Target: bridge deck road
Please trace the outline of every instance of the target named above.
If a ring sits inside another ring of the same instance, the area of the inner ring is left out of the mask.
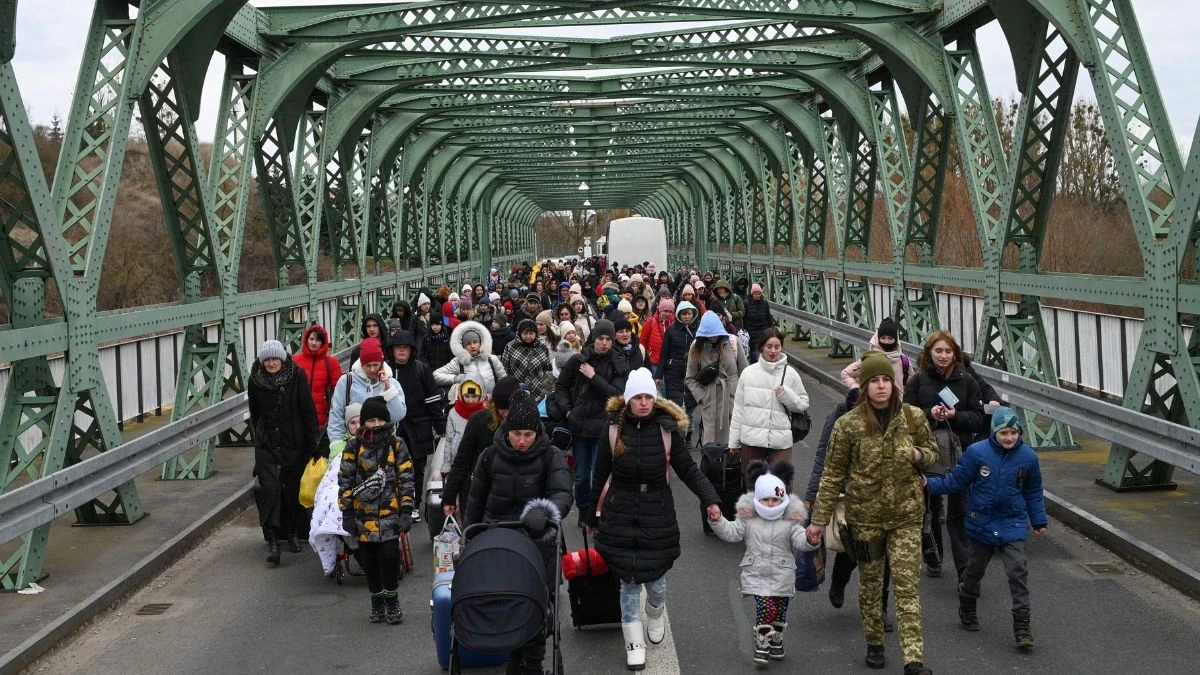
[[[405,622],[397,626],[367,624],[368,595],[361,577],[340,586],[323,577],[314,553],[285,554],[282,567],[270,569],[253,510],[241,515],[134,596],[32,667],[31,671],[56,673],[369,672],[438,673],[430,636],[430,548],[424,524],[416,525],[412,541],[418,568],[400,583]],[[1200,604],[1132,569],[1101,548],[1053,522],[1046,536],[1028,543],[1036,652],[1024,656],[1013,650],[1007,586],[998,560],[989,570],[980,604],[982,631],[970,634],[958,627],[953,579],[921,579],[927,664],[938,673],[1195,673],[1200,637]],[[701,534],[698,500],[675,479],[675,493],[681,520],[683,556],[669,575],[669,640],[649,651],[649,673],[718,673],[751,671],[750,601],[738,595],[738,565],[743,548]],[[787,638],[788,660],[769,669],[787,672],[868,672],[861,660],[865,650],[858,617],[856,582],[851,582],[843,609],[832,609],[827,599],[828,582],[818,592],[801,594],[793,601]],[[565,587],[559,592],[566,671],[575,674],[624,673],[620,628],[571,629]],[[813,382],[808,385],[816,425],[832,408],[837,394]],[[806,482],[818,433],[796,448],[798,484]],[[887,642],[889,671],[900,668],[898,638],[892,633]],[[138,616],[136,610],[149,603],[172,603],[160,616]],[[1098,576],[1084,569],[1089,562],[1115,565],[1118,574]],[[574,512],[567,519],[573,548],[581,544]]]

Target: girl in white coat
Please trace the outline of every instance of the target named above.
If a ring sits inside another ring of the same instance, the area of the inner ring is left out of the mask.
[[[490,395],[497,381],[507,375],[506,371],[499,358],[492,354],[492,338],[489,330],[476,321],[464,321],[453,329],[450,339],[450,348],[454,358],[434,372],[434,378],[438,385],[448,388],[465,380],[469,379],[482,385],[485,395]]]
[[[754,489],[741,497],[737,504],[736,520],[730,522],[722,517],[710,520],[711,527],[719,538],[730,543],[744,541],[746,551],[741,563],[741,590],[744,595],[753,596],[755,603],[754,626],[754,662],[760,668],[770,661],[784,659],[783,634],[787,624],[787,613],[790,600],[795,594],[795,551],[813,551],[817,548],[807,541],[805,530],[809,517],[802,500],[787,490],[794,471],[789,462],[776,462],[768,466],[764,461],[754,461],[750,467],[750,475]]]
[[[770,462],[791,460],[792,444],[790,412],[798,413],[808,410],[809,398],[799,374],[787,365],[787,358],[782,349],[782,334],[777,327],[763,330],[759,361],[747,367],[742,373],[737,386],[730,425],[728,446],[733,449],[740,448],[744,475],[750,462],[759,459]]]

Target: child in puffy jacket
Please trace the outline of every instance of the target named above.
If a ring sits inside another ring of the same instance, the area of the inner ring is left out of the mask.
[[[817,548],[808,542],[804,532],[810,517],[800,496],[788,492],[794,469],[788,461],[778,461],[768,466],[764,460],[754,460],[747,468],[748,478],[755,488],[738,499],[735,518],[732,522],[720,517],[709,522],[719,539],[730,542],[745,541],[746,552],[741,565],[741,589],[743,594],[753,596],[755,602],[753,662],[760,668],[770,661],[784,659],[783,634],[787,624],[787,613],[790,600],[795,594],[795,552],[811,551]]]
[[[1030,625],[1030,610],[1024,542],[1031,527],[1039,537],[1048,525],[1038,459],[1034,450],[1021,440],[1022,426],[1014,410],[1001,406],[993,413],[990,438],[970,445],[948,475],[928,477],[927,489],[931,495],[955,494],[970,490],[965,530],[970,542],[970,560],[959,588],[959,615],[963,627],[970,631],[979,631],[976,603],[980,593],[980,582],[992,557],[997,554],[1003,562],[1012,596],[1014,636],[1018,649],[1029,652],[1034,646]]]

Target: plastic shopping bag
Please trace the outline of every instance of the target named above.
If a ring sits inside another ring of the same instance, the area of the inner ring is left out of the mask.
[[[453,515],[447,517],[440,533],[433,538],[434,574],[454,571],[454,562],[461,546],[462,531]]]
[[[310,461],[301,477],[298,502],[305,508],[313,508],[318,487],[328,467],[328,461],[323,457],[319,459]]]

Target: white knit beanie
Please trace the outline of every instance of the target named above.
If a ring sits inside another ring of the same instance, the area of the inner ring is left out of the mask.
[[[281,342],[277,340],[266,340],[260,347],[258,358],[260,362],[270,358],[276,358],[282,360],[286,360],[288,355]]]
[[[653,397],[657,396],[658,390],[652,374],[649,370],[643,367],[635,370],[630,373],[628,377],[624,393],[624,399],[627,404],[635,396],[643,394],[647,394]]]
[[[765,473],[756,479],[754,487],[754,508],[759,516],[768,520],[776,520],[780,518],[789,505],[790,499],[785,485],[781,479],[770,473]],[[767,507],[760,502],[763,498],[779,497],[783,501],[775,507]]]
[[[578,332],[574,324],[569,321],[562,321],[558,327],[560,336],[565,337],[568,332]]]

